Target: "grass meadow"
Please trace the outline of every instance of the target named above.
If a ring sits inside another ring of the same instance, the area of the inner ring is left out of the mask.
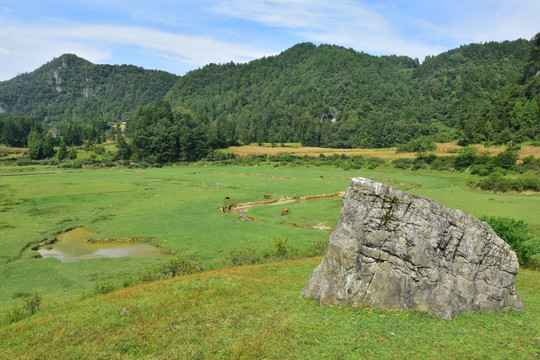
[[[491,193],[467,188],[470,175],[458,172],[410,171],[380,168],[376,170],[344,170],[327,167],[224,166],[201,163],[195,165],[142,169],[115,168],[105,169],[64,169],[48,166],[18,167],[0,166],[0,312],[20,303],[21,294],[39,293],[43,299],[42,310],[32,317],[0,328],[0,354],[8,358],[332,358],[499,358],[526,359],[540,356],[540,277],[537,272],[521,270],[517,280],[518,289],[525,299],[524,314],[508,313],[463,315],[451,322],[441,321],[429,315],[345,307],[318,307],[314,301],[299,298],[300,292],[320,258],[222,269],[217,269],[230,250],[251,247],[260,250],[271,247],[275,239],[286,239],[288,245],[300,250],[328,238],[329,231],[318,231],[314,227],[330,229],[337,225],[342,199],[338,197],[249,208],[249,217],[258,221],[245,221],[239,214],[222,212],[218,209],[228,203],[263,201],[263,194],[271,194],[273,199],[329,194],[345,190],[353,177],[368,177],[475,215],[502,216],[524,220],[540,238],[540,194]],[[109,282],[120,283],[163,261],[150,258],[110,258],[61,263],[52,258],[37,258],[33,247],[42,242],[54,239],[59,233],[78,226],[97,231],[91,239],[137,238],[159,247],[166,253],[180,253],[207,263],[216,270],[120,289],[105,295],[89,295],[96,286]],[[118,314],[126,306],[131,309],[127,317]],[[280,216],[283,207],[290,207],[290,215]]]
[[[314,300],[300,298],[299,294],[314,267],[321,261],[321,257],[251,266],[235,267],[129,287],[49,309],[0,330],[0,353],[6,358],[29,359],[137,359],[142,358],[163,359],[397,359],[533,359],[539,356],[540,278],[536,272],[521,270],[516,281],[525,302],[525,313],[510,312],[466,314],[458,317],[451,322],[440,320],[425,313],[390,311],[367,307],[359,309],[348,306],[317,306]],[[119,313],[127,306],[130,310],[124,315]]]

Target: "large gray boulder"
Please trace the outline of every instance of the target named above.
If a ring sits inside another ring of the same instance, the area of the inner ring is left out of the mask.
[[[330,236],[326,254],[321,264],[314,270],[302,292],[302,297],[314,297],[320,305],[350,303],[355,306],[366,304],[388,309],[426,311],[440,318],[450,320],[465,312],[512,310],[523,311],[523,302],[515,286],[515,278],[519,268],[517,257],[506,242],[499,238],[488,224],[458,210],[454,210],[432,200],[403,192],[392,187],[363,178],[354,178],[349,186],[344,197],[339,221],[334,231]]]

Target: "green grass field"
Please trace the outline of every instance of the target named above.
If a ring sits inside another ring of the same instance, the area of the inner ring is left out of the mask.
[[[322,258],[300,260],[231,268],[130,287],[46,310],[10,326],[0,329],[0,352],[4,358],[31,359],[137,359],[141,358],[164,359],[405,359],[533,359],[539,356],[540,329],[540,278],[536,272],[521,270],[516,282],[525,303],[525,313],[482,313],[461,315],[449,323],[424,313],[389,311],[366,307],[361,309],[348,306],[318,306],[313,299],[301,299],[299,295],[311,272]],[[130,307],[127,315],[119,314],[124,307]]]
[[[248,215],[263,222],[245,222],[236,214],[221,213],[218,209],[227,201],[249,202],[263,200],[263,194],[270,193],[273,199],[326,194],[345,190],[352,177],[364,176],[386,182],[415,194],[426,196],[475,215],[507,216],[525,220],[536,233],[540,235],[540,195],[496,194],[466,189],[468,177],[465,173],[382,171],[345,171],[333,168],[259,167],[216,167],[200,165],[132,170],[123,168],[67,170],[50,167],[0,167],[0,174],[0,274],[3,285],[0,290],[0,307],[18,301],[12,294],[38,291],[46,297],[88,291],[98,283],[131,275],[160,260],[153,259],[103,259],[78,262],[63,265],[50,259],[34,259],[36,253],[25,246],[56,237],[63,230],[81,226],[97,231],[93,238],[133,237],[144,238],[171,253],[182,252],[191,257],[207,260],[223,258],[229,251],[251,245],[260,250],[271,245],[275,238],[286,238],[290,246],[301,249],[328,237],[328,232],[309,229],[318,225],[334,227],[339,217],[341,198],[334,198],[252,208]],[[284,206],[291,209],[289,216],[280,216]],[[100,269],[86,276],[92,267]],[[67,274],[81,274],[66,279]],[[27,270],[21,275],[22,268]]]
[[[462,316],[450,323],[442,322],[426,314],[385,312],[381,310],[328,307],[320,308],[311,301],[299,299],[299,293],[319,259],[219,270],[166,282],[139,285],[103,296],[87,296],[100,284],[121,282],[134,277],[164,260],[148,258],[95,259],[66,263],[37,257],[31,247],[68,229],[82,226],[97,232],[91,238],[141,238],[168,253],[182,253],[217,267],[230,250],[252,246],[259,251],[271,247],[275,239],[287,239],[287,244],[301,250],[328,238],[329,231],[317,231],[313,227],[334,228],[339,216],[342,201],[339,197],[250,208],[248,215],[258,221],[243,221],[239,214],[218,211],[225,203],[263,201],[263,194],[271,193],[273,199],[308,196],[344,191],[353,177],[362,176],[388,183],[403,190],[440,201],[446,205],[475,215],[502,216],[524,220],[540,238],[540,194],[497,194],[468,189],[469,174],[460,172],[402,171],[394,169],[346,171],[330,167],[218,166],[202,164],[144,169],[61,169],[54,167],[0,167],[0,312],[21,303],[20,295],[38,292],[43,299],[42,312],[0,330],[0,353],[12,358],[17,354],[28,354],[28,358],[71,358],[132,358],[154,354],[160,358],[176,357],[183,358],[290,358],[292,353],[301,358],[356,358],[361,357],[400,358],[400,354],[424,358],[530,358],[538,355],[540,319],[539,277],[537,272],[521,271],[518,277],[518,290],[525,296],[525,314],[479,314]],[[129,316],[119,318],[118,313],[125,305],[134,310]],[[281,217],[281,210],[287,206],[291,210],[289,215]]]

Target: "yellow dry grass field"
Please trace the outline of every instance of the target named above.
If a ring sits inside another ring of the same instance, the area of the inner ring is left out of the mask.
[[[278,155],[282,153],[288,153],[299,156],[305,156],[303,155],[318,157],[322,154],[325,156],[338,155],[344,154],[348,156],[355,155],[361,155],[367,157],[388,158],[392,159],[401,158],[415,158],[417,153],[396,153],[396,148],[370,149],[343,149],[312,147],[272,147],[250,145],[246,146],[237,146],[229,147],[229,150],[242,157],[257,155]],[[438,156],[454,156],[458,154],[456,150],[462,147],[453,143],[437,143],[437,150],[432,152]],[[532,155],[540,159],[540,147],[530,146],[523,146],[519,152],[521,158]],[[480,151],[487,151],[495,155],[505,150],[505,146],[496,146],[486,147],[482,145],[471,145]]]

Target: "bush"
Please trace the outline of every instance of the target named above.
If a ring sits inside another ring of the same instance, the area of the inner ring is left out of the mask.
[[[304,257],[311,257],[324,255],[326,252],[328,241],[327,239],[322,239],[315,241],[305,250],[300,254]]]
[[[524,158],[520,168],[523,170],[532,170],[536,171],[540,170],[540,158],[537,159],[532,155],[529,156]]]
[[[431,163],[430,167],[434,170],[440,171],[445,170],[450,170],[453,166],[453,161],[452,157],[446,156],[439,156]]]
[[[69,151],[68,156],[68,158],[71,160],[75,160],[77,157],[77,150],[74,148],[73,148]]]
[[[413,163],[413,159],[405,158],[399,158],[392,161],[392,165],[396,168],[401,169],[407,169],[411,167]]]
[[[61,164],[60,167],[64,168],[68,168],[77,169],[82,168],[83,163],[80,161],[75,160],[73,161]]]
[[[479,187],[483,190],[488,191],[502,192],[515,191],[519,192],[526,191],[531,191],[540,192],[540,179],[536,177],[522,177],[514,179],[504,177],[502,174],[495,169],[493,173],[492,173],[485,179],[478,181],[475,186]]]
[[[527,225],[524,221],[505,217],[487,217],[485,216],[480,218],[480,220],[487,222],[497,234],[500,237],[508,243],[517,256],[520,265],[540,269],[540,240],[536,238],[533,234],[529,232]]]
[[[22,158],[18,160],[17,161],[17,165],[20,166],[25,166],[34,165],[38,163],[28,158]]]
[[[273,240],[274,244],[274,248],[266,249],[263,253],[263,257],[270,261],[283,260],[296,258],[298,255],[298,250],[291,247],[287,245],[288,239],[279,237],[281,238],[274,238]]]
[[[486,176],[490,174],[491,173],[491,169],[482,164],[475,164],[470,167],[470,173],[474,175]]]
[[[256,251],[253,245],[251,245],[246,248],[242,249],[234,249],[230,250],[226,258],[227,262],[233,266],[250,265],[262,263],[262,259],[260,255]]]
[[[478,150],[475,149],[470,147],[464,147],[464,148],[460,150],[460,154],[456,157],[454,159],[454,166],[456,170],[464,170],[470,166],[476,163]]]
[[[437,150],[437,147],[435,143],[432,138],[426,137],[416,138],[411,140],[405,144],[399,145],[396,149],[396,153],[410,152],[419,153],[423,153]]]
[[[376,168],[380,165],[382,165],[385,163],[384,159],[373,157],[369,157],[367,160],[367,168],[371,170],[375,169]]]
[[[103,294],[111,292],[119,288],[121,286],[110,283],[105,283],[101,284],[96,284],[94,287],[94,293],[97,294]]]
[[[100,145],[96,145],[92,147],[95,154],[99,155],[103,155],[106,151],[104,147]]]
[[[11,324],[33,315],[39,311],[41,306],[42,300],[41,296],[36,292],[32,294],[21,294],[20,298],[21,297],[24,303],[25,304],[13,306],[12,308],[8,309],[4,316],[3,320],[5,324]]]
[[[492,167],[500,167],[507,170],[511,169],[515,166],[519,156],[517,152],[512,150],[508,149],[500,153],[491,159],[490,163]]]
[[[144,282],[152,281],[171,278],[182,275],[198,273],[203,271],[203,267],[202,264],[194,260],[190,259],[184,254],[179,254],[172,258],[167,260],[153,269],[141,275],[140,280]]]
[[[36,292],[33,293],[33,294],[29,296],[24,299],[25,304],[24,305],[24,310],[31,315],[35,314],[39,311],[42,300],[40,295]]]

